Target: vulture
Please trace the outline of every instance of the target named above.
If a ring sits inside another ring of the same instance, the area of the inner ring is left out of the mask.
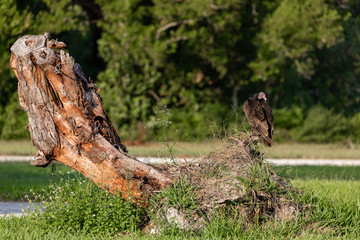
[[[269,105],[266,101],[266,97],[265,93],[261,92],[256,94],[255,94],[248,98],[245,102],[243,106],[243,110],[249,123],[252,128],[252,133],[253,131],[252,138],[257,141],[261,136],[266,146],[271,146],[275,144],[272,139],[274,127],[273,124],[273,116],[272,111]]]

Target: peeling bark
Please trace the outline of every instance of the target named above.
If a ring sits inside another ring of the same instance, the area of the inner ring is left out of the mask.
[[[79,64],[75,63],[74,59],[60,48],[67,46],[62,42],[48,39],[48,34],[42,35],[29,35],[19,38],[10,49],[12,53],[10,63],[13,70],[18,80],[18,91],[21,108],[27,113],[28,121],[28,128],[34,145],[38,151],[38,155],[30,164],[40,167],[46,167],[50,162],[55,160],[63,163],[78,171],[103,188],[113,193],[119,193],[135,202],[146,200],[147,194],[160,189],[172,183],[173,179],[170,175],[150,165],[143,163],[128,155],[125,145],[121,141],[102,105],[101,97],[96,93],[97,86],[87,79]]]

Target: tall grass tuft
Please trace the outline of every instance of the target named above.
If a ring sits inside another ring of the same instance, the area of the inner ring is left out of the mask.
[[[50,190],[36,196],[38,200],[42,201],[42,206],[36,205],[31,206],[36,210],[27,209],[28,214],[29,212],[31,222],[35,225],[50,231],[57,230],[75,233],[80,231],[95,234],[102,234],[104,233],[111,234],[127,232],[136,232],[137,226],[141,221],[144,211],[141,207],[136,206],[117,195],[110,194],[97,186],[89,180],[84,178],[78,174],[73,175],[68,171],[68,175],[64,175],[59,182],[50,185]]]

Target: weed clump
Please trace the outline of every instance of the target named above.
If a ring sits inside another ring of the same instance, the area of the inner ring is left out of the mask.
[[[298,193],[296,189],[292,187],[288,180],[279,176],[274,172],[269,164],[265,162],[262,156],[261,144],[257,143],[245,144],[247,136],[233,137],[233,143],[221,151],[212,153],[195,162],[189,162],[182,164],[168,164],[167,167],[177,179],[173,187],[163,190],[155,199],[154,210],[155,218],[163,222],[154,223],[162,228],[175,224],[179,228],[186,231],[190,230],[195,232],[202,228],[214,218],[214,212],[225,212],[227,217],[241,219],[244,227],[251,224],[261,224],[273,220],[284,222],[295,219],[302,212],[302,206],[296,202],[295,198]],[[180,205],[175,203],[184,202]]]
[[[40,201],[42,204],[31,205],[27,211],[30,220],[33,224],[49,231],[57,230],[72,233],[82,232],[94,234],[113,234],[136,231],[144,215],[144,209],[130,202],[126,201],[120,196],[109,193],[105,191],[89,180],[84,178],[78,173],[74,176],[68,172],[68,175],[63,175],[58,183],[51,184],[48,191],[44,190],[42,194],[37,195],[35,201]]]

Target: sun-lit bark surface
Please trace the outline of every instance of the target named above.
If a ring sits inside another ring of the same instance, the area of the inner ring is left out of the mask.
[[[19,38],[11,48],[12,55],[10,63],[18,80],[18,92],[21,108],[26,111],[29,123],[27,127],[31,135],[32,141],[38,151],[38,155],[31,163],[31,165],[44,167],[54,160],[61,162],[78,171],[105,189],[113,193],[119,192],[125,197],[129,197],[135,201],[146,200],[146,194],[160,189],[172,183],[171,176],[150,165],[143,163],[128,155],[126,149],[103,108],[101,98],[96,92],[97,86],[87,79],[81,68],[69,54],[60,49],[66,46],[63,42],[48,39],[48,35],[44,35],[29,35]]]

